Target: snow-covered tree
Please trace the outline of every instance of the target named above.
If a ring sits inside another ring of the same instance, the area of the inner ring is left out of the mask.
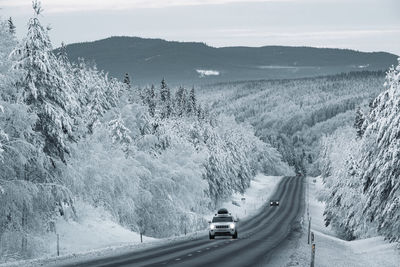
[[[181,86],[180,86],[175,95],[175,111],[177,116],[181,117],[187,114],[186,112],[187,98],[187,92],[185,88]]]
[[[6,101],[16,102],[20,95],[14,85],[17,77],[20,74],[10,68],[13,63],[9,56],[12,51],[16,46],[17,42],[15,35],[10,33],[8,27],[8,22],[0,20],[0,98]]]
[[[131,131],[124,125],[124,122],[120,114],[117,119],[111,120],[108,124],[113,142],[121,145],[124,152],[128,154],[130,147],[132,143],[132,139],[129,135]]]
[[[196,115],[197,103],[196,95],[195,93],[195,89],[193,86],[192,89],[190,91],[189,98],[187,104],[187,113],[191,115]]]
[[[13,21],[12,18],[13,17],[10,17],[7,22],[8,22],[9,32],[14,35],[16,32],[16,26],[15,26]]]
[[[0,128],[0,160],[2,160],[2,154],[4,151],[4,144],[7,140],[8,142],[8,136],[4,131],[4,130]],[[4,113],[4,107],[0,105],[0,112]]]
[[[154,85],[150,85],[152,86],[148,88],[146,88],[145,93],[144,102],[148,107],[148,111],[150,116],[153,117],[155,116],[157,103],[156,94]]]
[[[131,87],[131,81],[128,73],[126,73],[124,77],[123,83],[126,85],[129,90]]]
[[[172,114],[172,108],[171,93],[170,89],[165,80],[164,78],[161,82],[160,97],[160,103],[161,119],[169,118]]]
[[[362,183],[358,175],[360,169],[358,164],[358,160],[360,156],[360,145],[361,141],[357,136],[353,128],[347,126],[340,128],[331,135],[323,138],[322,143],[323,149],[320,156],[320,164],[324,185],[324,189],[320,194],[320,198],[326,202],[324,213],[326,226],[331,226],[340,237],[347,240],[351,240],[360,237],[365,237],[368,233],[368,228],[362,218],[363,205],[365,202],[365,197],[362,192]]]
[[[365,123],[365,116],[362,111],[360,107],[358,107],[356,111],[356,115],[354,124],[355,130],[356,128],[357,136],[358,138],[362,138],[363,134],[364,134],[366,126],[364,123]]]
[[[72,136],[72,126],[73,122],[70,114],[75,113],[76,103],[76,99],[73,91],[68,82],[64,78],[64,73],[59,72],[61,69],[58,60],[52,52],[52,46],[47,31],[41,24],[39,19],[42,9],[39,1],[33,1],[34,17],[29,20],[27,36],[19,46],[12,53],[16,60],[14,67],[24,73],[19,83],[23,91],[24,100],[34,112],[38,114],[38,119],[35,125],[35,130],[41,133],[45,138],[45,142],[44,151],[50,156],[58,158],[65,162],[65,154],[68,153],[68,146],[67,142]]]
[[[82,131],[92,132],[94,126],[105,113],[112,108],[117,106],[117,104],[120,100],[120,97],[125,89],[124,84],[114,79],[109,79],[107,75],[100,71],[98,71],[96,67],[90,67],[81,59],[78,64],[73,66],[73,87],[79,97],[80,114],[79,123],[87,129]]]
[[[399,110],[400,102],[400,58],[399,63],[396,67],[391,67],[387,73],[385,82],[386,90],[379,95],[373,102],[371,111],[368,117],[369,124],[364,133],[360,166],[360,177],[363,182],[363,190],[367,198],[364,212],[368,221],[376,223],[378,227],[378,231],[392,241],[400,240],[400,138],[400,131],[399,127],[400,123],[400,114]]]

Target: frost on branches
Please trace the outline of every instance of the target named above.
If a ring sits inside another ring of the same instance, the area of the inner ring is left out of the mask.
[[[325,185],[325,191],[322,196],[326,203],[325,216],[326,223],[331,225],[343,238],[349,239],[380,234],[384,236],[391,241],[400,241],[400,108],[400,58],[399,65],[391,68],[387,72],[385,85],[386,90],[377,96],[370,106],[371,110],[368,115],[363,115],[359,109],[356,114],[355,129],[341,128],[332,135],[323,139],[323,152],[321,156],[321,169]]]
[[[51,156],[65,161],[65,153],[68,153],[66,141],[72,134],[72,126],[73,122],[70,115],[75,112],[76,104],[75,96],[68,81],[65,78],[65,73],[61,72],[60,64],[55,56],[52,52],[52,46],[48,36],[48,32],[41,24],[38,17],[41,13],[41,6],[39,1],[33,1],[34,17],[29,20],[27,36],[21,44],[11,53],[15,59],[14,68],[22,71],[22,77],[19,83],[23,91],[23,97],[25,102],[32,110],[38,114],[38,119],[35,125],[35,130],[43,134],[45,141],[44,151]]]
[[[392,241],[400,241],[400,135],[400,58],[399,65],[391,68],[387,73],[385,86],[386,90],[379,95],[373,102],[371,111],[369,115],[369,123],[364,135],[362,149],[362,155],[360,165],[360,177],[363,183],[363,190],[367,197],[367,200],[364,211],[368,221],[377,223],[378,231]]]
[[[34,17],[29,20],[27,36],[18,45],[6,22],[0,22],[0,108],[0,141],[0,264],[5,260],[38,257],[55,248],[46,241],[54,237],[55,222],[62,220],[78,220],[80,215],[76,212],[78,203],[91,206],[127,228],[155,237],[164,237],[181,234],[183,222],[191,230],[204,229],[207,225],[203,215],[234,192],[244,192],[257,172],[275,175],[283,175],[291,172],[290,168],[282,162],[278,151],[255,136],[253,128],[244,124],[238,124],[233,117],[215,115],[208,105],[201,105],[194,88],[189,91],[182,87],[174,92],[163,79],[161,86],[153,86],[142,91],[131,84],[119,82],[81,60],[75,63],[69,62],[63,46],[55,56],[46,28],[41,25],[38,17],[41,11],[40,2],[33,1]]]

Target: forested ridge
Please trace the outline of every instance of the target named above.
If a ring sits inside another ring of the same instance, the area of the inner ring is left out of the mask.
[[[82,59],[75,63],[70,63],[63,47],[55,54],[46,28],[40,22],[41,6],[39,1],[33,1],[34,16],[29,20],[27,34],[23,40],[17,40],[12,19],[0,22],[0,220],[0,252],[1,260],[36,257],[49,250],[48,235],[55,231],[58,220],[77,221],[88,206],[111,216],[119,224],[137,232],[156,237],[165,237],[182,233],[182,221],[189,231],[203,228],[207,225],[202,215],[208,212],[235,192],[244,192],[257,172],[276,175],[291,174],[292,170],[282,161],[278,151],[255,136],[251,126],[237,123],[230,115],[216,114],[199,100],[195,88],[170,88],[165,80],[152,86],[138,88],[127,74],[123,82],[114,79]]]
[[[218,113],[234,114],[237,121],[249,123],[254,127],[256,135],[273,146],[283,155],[283,159],[291,165],[296,167],[298,171],[307,172],[312,175],[316,175],[320,173],[318,165],[318,157],[320,150],[320,138],[333,132],[339,127],[353,124],[356,107],[373,99],[379,92],[384,80],[384,72],[353,72],[330,76],[285,80],[267,80],[211,84],[206,86],[202,86],[200,96],[212,103],[210,107]]]

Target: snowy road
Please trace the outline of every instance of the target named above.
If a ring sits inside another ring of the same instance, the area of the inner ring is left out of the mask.
[[[276,207],[264,206],[257,215],[248,220],[240,222],[238,228],[239,238],[235,240],[228,238],[221,237],[214,240],[209,240],[207,236],[202,236],[193,240],[186,240],[121,255],[116,257],[100,258],[86,262],[81,262],[66,266],[185,266],[265,266],[274,255],[274,251],[279,250],[281,244],[288,236],[302,215],[304,205],[303,190],[303,178],[293,177],[284,177],[278,187],[272,198],[280,200],[280,206]]]

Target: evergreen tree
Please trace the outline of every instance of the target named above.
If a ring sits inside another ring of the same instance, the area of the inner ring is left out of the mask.
[[[123,83],[126,84],[127,88],[130,89],[131,87],[131,83],[130,78],[128,73],[126,73],[124,78]]]
[[[187,93],[185,88],[181,86],[177,91],[175,97],[175,107],[176,115],[180,117],[184,116],[186,111],[186,107],[187,97]]]
[[[120,114],[117,119],[111,120],[108,124],[113,142],[113,143],[117,143],[121,145],[122,146],[122,150],[128,155],[130,150],[131,142],[132,144],[132,139],[130,136],[131,131],[124,125],[124,122]]]
[[[169,118],[172,114],[171,92],[170,89],[166,83],[165,79],[163,79],[161,83],[160,98],[161,117],[162,119]]]
[[[68,62],[69,64],[69,60],[67,55],[65,43],[63,42],[62,41],[60,48],[58,50],[57,57],[60,61],[64,63]]]
[[[364,190],[367,200],[364,211],[368,221],[377,224],[378,231],[392,241],[400,241],[400,179],[400,131],[399,127],[400,123],[400,114],[399,110],[400,102],[400,59],[397,67],[392,67],[387,73],[385,85],[387,89],[383,92],[373,101],[372,108],[368,118],[369,124],[364,133],[360,166],[360,176],[363,182]]]
[[[195,91],[194,87],[193,86],[190,92],[188,103],[187,110],[189,115],[195,115],[196,113],[197,103]]]
[[[365,117],[359,106],[356,111],[356,116],[354,124],[355,130],[356,128],[357,136],[358,138],[362,138],[363,135],[365,130],[364,121],[365,123]]]
[[[154,85],[152,85],[149,90],[148,97],[149,101],[148,104],[148,108],[150,116],[153,117],[155,116],[156,106],[156,98],[155,89]]]
[[[23,76],[19,83],[23,90],[24,100],[32,110],[38,115],[38,119],[35,125],[35,130],[41,133],[45,139],[44,151],[49,155],[65,161],[65,155],[68,151],[67,145],[66,141],[72,137],[72,120],[70,116],[76,106],[75,96],[67,81],[66,81],[58,60],[52,52],[52,47],[47,30],[44,29],[38,18],[41,13],[41,5],[39,1],[33,1],[34,17],[29,20],[27,36],[19,47],[14,50],[12,55],[16,57],[15,68],[23,71]]]
[[[204,118],[204,113],[200,104],[199,103],[197,110],[197,116],[199,120],[205,119]]]
[[[13,21],[12,18],[13,17],[10,17],[7,22],[8,22],[9,32],[13,35],[15,35],[16,31],[16,26],[15,26]]]

